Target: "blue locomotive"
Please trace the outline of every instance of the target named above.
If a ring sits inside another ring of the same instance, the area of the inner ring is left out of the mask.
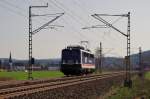
[[[95,60],[94,56],[90,51],[85,49],[84,47],[80,46],[68,46],[68,47],[62,50],[61,63],[61,71],[66,75],[79,75],[86,74],[94,72],[95,68]]]

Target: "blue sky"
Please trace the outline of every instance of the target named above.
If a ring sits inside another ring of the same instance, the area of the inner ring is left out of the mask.
[[[114,14],[126,14],[129,10],[131,13],[131,53],[138,53],[138,47],[141,46],[143,50],[150,50],[150,38],[149,40],[150,34],[149,24],[150,22],[150,15],[149,11],[150,7],[150,0],[0,0],[0,36],[0,57],[9,57],[9,53],[11,50],[13,58],[22,59],[28,59],[28,9],[30,5],[44,5],[48,2],[49,6],[48,8],[42,9],[33,10],[33,14],[47,14],[60,13],[64,12],[65,14],[57,20],[50,25],[60,25],[65,27],[62,27],[54,29],[45,29],[41,31],[37,34],[33,36],[33,56],[36,58],[57,58],[61,56],[61,50],[68,45],[80,44],[79,42],[82,40],[88,40],[90,45],[89,48],[94,52],[99,45],[100,40],[103,45],[103,51],[106,56],[114,56],[121,57],[126,54],[126,38],[117,32],[112,29],[100,29],[102,28],[94,29],[90,29],[84,30],[80,28],[96,25],[103,24],[90,16],[93,14],[98,13],[103,14],[101,13]],[[33,20],[33,27],[34,29],[38,27],[48,21],[52,19],[51,17],[34,17]],[[126,33],[127,18],[123,18],[114,24],[114,25],[122,31]],[[115,21],[119,17],[104,17],[107,21],[111,22]]]

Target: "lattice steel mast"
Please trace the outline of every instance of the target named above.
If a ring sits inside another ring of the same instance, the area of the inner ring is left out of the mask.
[[[43,29],[51,23],[63,15],[65,13],[56,13],[61,15],[58,15],[53,19],[49,21],[40,27],[36,29],[33,31],[32,30],[32,16],[35,16],[33,17],[38,16],[45,16],[49,14],[41,15],[32,15],[31,11],[33,7],[34,8],[44,8],[48,7],[48,2],[46,6],[29,6],[29,64],[27,70],[28,68],[28,79],[33,79],[32,74],[32,66],[34,63],[34,58],[32,56],[32,35],[36,34],[37,33],[41,30]]]
[[[112,28],[126,37],[127,37],[127,49],[126,64],[126,75],[124,83],[124,86],[131,87],[132,85],[131,74],[131,70],[130,55],[130,12],[127,13],[129,14],[116,15],[102,14],[96,14],[92,15],[94,18],[100,21],[106,25],[107,27],[111,27]],[[111,24],[99,16],[116,16],[127,17],[128,18],[127,33],[128,34],[126,34],[118,29],[118,28],[115,27]]]
[[[130,12],[126,13],[128,14],[115,15],[105,14],[95,14],[91,15],[91,16],[105,24],[106,25],[98,25],[90,27],[85,27],[81,29],[97,28],[108,28],[108,27],[112,28],[123,35],[127,38],[127,56],[125,57],[126,61],[126,76],[124,82],[124,86],[131,87],[132,87],[131,72],[130,73],[131,69],[130,56]],[[125,33],[120,30],[114,26],[110,23],[105,20],[101,17],[99,16],[116,16],[127,17],[128,18],[127,33]]]

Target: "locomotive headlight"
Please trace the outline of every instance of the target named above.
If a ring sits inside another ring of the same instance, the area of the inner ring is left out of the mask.
[[[75,64],[78,64],[78,60],[76,60]]]
[[[62,63],[63,64],[65,64],[66,63],[64,59]]]

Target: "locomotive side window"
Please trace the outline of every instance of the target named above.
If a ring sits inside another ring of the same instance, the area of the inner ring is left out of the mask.
[[[83,64],[94,64],[94,55],[89,53],[83,52],[82,53],[82,60]]]

